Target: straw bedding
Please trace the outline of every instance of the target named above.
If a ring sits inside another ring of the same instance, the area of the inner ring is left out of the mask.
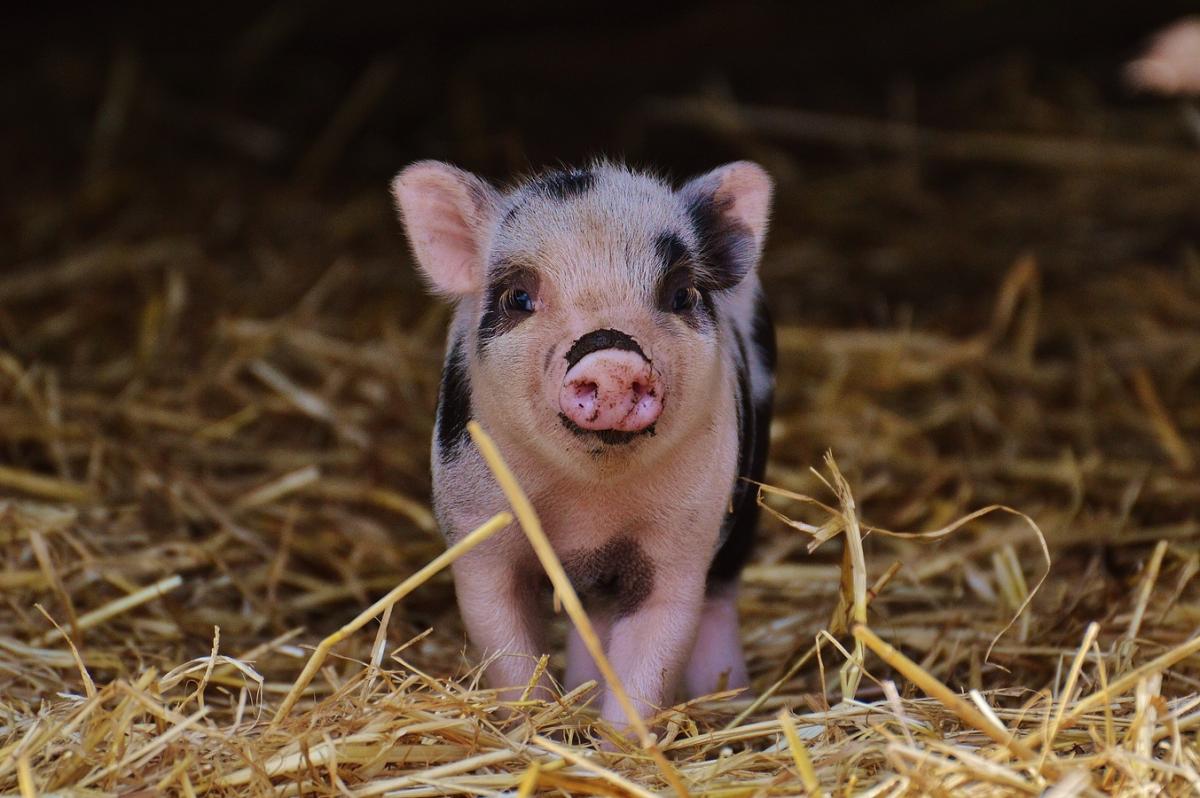
[[[1176,137],[1172,111],[1155,107],[1129,120],[1124,144],[1049,122],[1050,131],[974,138],[840,119],[748,113],[736,129],[753,157],[798,169],[814,147],[856,147],[846,166],[781,186],[780,213],[763,270],[780,325],[781,369],[761,546],[745,577],[741,608],[755,696],[725,695],[663,710],[647,736],[603,754],[590,691],[499,708],[466,644],[445,570],[410,579],[444,550],[428,508],[427,452],[447,310],[422,296],[409,270],[381,183],[324,192],[185,162],[167,179],[130,167],[98,169],[70,196],[48,191],[21,210],[12,266],[0,278],[0,794],[346,795],[542,794],[1186,795],[1200,790],[1200,637],[1200,475],[1200,271],[1195,150]],[[644,125],[726,126],[736,106],[663,104]],[[404,598],[369,612],[297,681],[317,646],[402,582]]]

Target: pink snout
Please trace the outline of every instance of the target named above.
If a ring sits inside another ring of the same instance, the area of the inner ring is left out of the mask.
[[[663,398],[650,363],[637,352],[609,348],[593,352],[580,359],[566,374],[560,393],[560,409],[565,416],[580,428],[593,431],[613,430],[627,432],[641,432],[655,423],[662,411]]]

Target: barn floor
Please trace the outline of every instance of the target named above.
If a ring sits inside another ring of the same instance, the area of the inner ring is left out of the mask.
[[[757,158],[779,177],[778,211],[763,269],[780,335],[779,395],[761,547],[746,574],[741,606],[755,692],[664,710],[654,752],[595,753],[588,740],[599,736],[588,694],[500,709],[478,680],[444,571],[338,644],[286,718],[275,716],[315,646],[443,551],[428,506],[428,449],[447,308],[419,290],[382,180],[334,175],[359,103],[385,68],[335,106],[290,170],[244,166],[277,133],[162,93],[150,74],[118,58],[91,83],[62,64],[37,78],[60,88],[80,80],[104,100],[77,169],[37,170],[4,209],[0,313],[0,793],[30,795],[290,795],[593,794],[796,795],[813,779],[829,794],[994,795],[1191,794],[1200,789],[1200,583],[1200,150],[1176,104],[1115,102],[1081,74],[1033,75],[1020,62],[1000,63],[938,88],[944,104],[910,118],[901,85],[895,114],[807,113],[715,95],[660,102],[629,124],[647,152],[681,134],[712,137],[734,156]],[[150,118],[181,135],[179,153],[140,149]]]

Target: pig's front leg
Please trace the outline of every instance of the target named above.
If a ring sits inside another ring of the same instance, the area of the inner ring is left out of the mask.
[[[488,684],[499,691],[501,700],[514,700],[520,696],[532,678],[543,650],[542,631],[536,599],[537,583],[533,574],[515,568],[512,557],[504,549],[477,550],[458,560],[453,566],[458,603],[469,637],[485,661],[490,661],[486,674]],[[553,698],[548,678],[543,675],[531,697],[545,699]]]
[[[628,614],[616,619],[612,626],[608,655],[615,671],[632,700],[635,708],[645,718],[670,702],[694,638],[704,600],[705,563],[677,564],[664,558],[657,567],[654,587],[643,603]],[[608,690],[602,703],[601,717],[618,728],[625,729],[629,723],[614,694]]]
[[[603,688],[604,680],[600,670],[578,631],[573,625],[570,630],[567,645],[567,663],[564,684],[566,691],[573,690],[589,680],[594,680]],[[606,613],[588,610],[588,615],[594,631],[607,650],[610,631],[610,619]]]
[[[712,591],[705,599],[698,631],[684,676],[686,691],[689,698],[697,698],[724,689],[731,690],[749,687],[749,680],[741,642],[738,619],[736,585],[723,585]]]

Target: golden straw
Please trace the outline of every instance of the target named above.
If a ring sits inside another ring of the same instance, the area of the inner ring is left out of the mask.
[[[825,794],[817,778],[810,758],[806,748],[799,737],[793,720],[789,711],[785,708],[780,711],[778,718],[789,746],[793,759],[805,788],[811,798],[824,798]]]
[[[501,512],[449,547],[445,551],[365,610],[354,619],[320,642],[311,656],[302,672],[288,692],[272,720],[272,724],[277,724],[290,713],[303,691],[312,680],[332,648],[347,637],[360,629],[387,608],[399,601],[455,560],[500,530],[512,523],[512,514]]]
[[[1112,698],[1120,695],[1135,687],[1138,682],[1149,675],[1169,668],[1185,659],[1200,652],[1200,635],[1146,663],[1122,677],[1110,683],[1099,691],[1077,701],[1063,715],[1060,722],[1065,725],[1099,706],[1107,706]],[[1039,744],[1044,738],[1044,730],[1038,729],[1024,739],[1023,744],[1031,746]]]
[[[902,674],[928,695],[942,703],[964,722],[982,732],[995,742],[1009,750],[1021,760],[1036,761],[1038,756],[1024,743],[1013,738],[1007,729],[999,728],[973,706],[902,653],[880,638],[867,625],[857,624],[852,630],[854,637],[861,641],[889,665]]]
[[[180,575],[173,575],[106,604],[91,612],[79,617],[75,627],[76,632],[83,631],[142,604],[161,596],[180,586],[183,580]],[[50,630],[34,641],[34,645],[44,645],[51,641],[66,636],[62,629],[56,625],[54,629]]]
[[[602,767],[590,758],[579,754],[564,746],[559,745],[544,737],[535,735],[532,739],[533,743],[592,773],[628,793],[643,798],[656,798],[655,794],[640,787],[614,772]]]

